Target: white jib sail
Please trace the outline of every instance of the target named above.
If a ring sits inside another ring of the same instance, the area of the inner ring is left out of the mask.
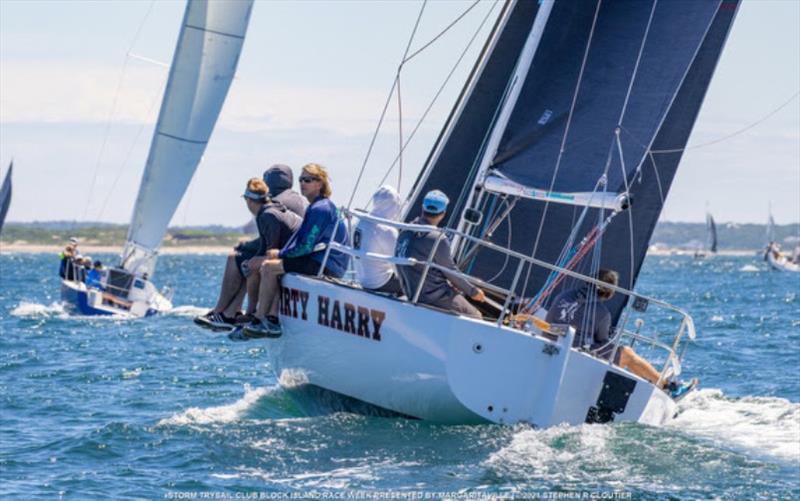
[[[155,264],[157,251],[166,232],[167,227],[201,159],[222,107],[234,76],[249,21],[253,0],[189,0],[186,9],[160,111],[134,209],[125,248],[122,255],[122,266],[130,272],[152,274]]]

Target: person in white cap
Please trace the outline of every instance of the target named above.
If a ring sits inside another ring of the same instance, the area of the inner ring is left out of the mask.
[[[359,258],[355,263],[356,268],[361,285],[365,289],[400,296],[403,292],[393,264],[384,260],[365,258]],[[395,228],[365,220],[361,220],[354,231],[353,244],[354,248],[366,252],[390,256],[394,255],[394,251],[399,231]],[[399,195],[393,187],[386,185],[379,188],[372,197],[370,214],[380,218],[395,221],[400,214],[401,204]]]
[[[431,267],[426,276],[418,299],[419,303],[426,304],[474,318],[482,318],[480,311],[466,299],[465,294],[474,301],[480,303],[485,301],[484,292],[460,276]],[[396,257],[411,258],[426,263],[435,245],[436,249],[432,262],[442,267],[458,271],[453,259],[448,238],[439,238],[441,231],[419,231],[403,230],[399,235],[395,253]],[[438,226],[444,218],[449,201],[448,197],[440,190],[433,190],[424,197],[422,206],[423,212],[421,217],[415,219],[411,224],[422,224]],[[409,298],[413,297],[420,283],[425,267],[420,264],[412,266],[398,266],[404,289]]]

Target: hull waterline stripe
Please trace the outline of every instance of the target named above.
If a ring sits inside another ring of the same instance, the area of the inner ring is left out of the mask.
[[[237,39],[244,40],[244,36],[230,33],[222,32],[205,28],[200,27],[186,24],[185,28],[206,32]]]

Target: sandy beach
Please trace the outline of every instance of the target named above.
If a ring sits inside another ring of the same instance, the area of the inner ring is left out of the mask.
[[[5,243],[0,244],[0,253],[47,253],[58,254],[63,250],[63,246],[54,245],[31,244],[14,242],[9,244]],[[231,246],[179,246],[174,247],[162,247],[159,252],[160,255],[193,254],[225,254],[231,251]],[[122,250],[122,246],[101,246],[81,245],[79,249],[82,255],[103,254],[120,254]]]

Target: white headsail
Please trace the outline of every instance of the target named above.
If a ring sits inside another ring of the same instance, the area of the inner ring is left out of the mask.
[[[189,0],[186,9],[159,115],[133,213],[125,248],[122,255],[122,267],[132,272],[151,274],[155,266],[156,254],[171,219],[201,159],[233,79],[242,47],[252,7],[253,0]]]

